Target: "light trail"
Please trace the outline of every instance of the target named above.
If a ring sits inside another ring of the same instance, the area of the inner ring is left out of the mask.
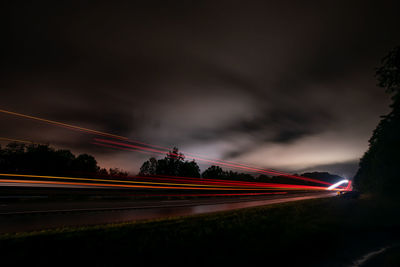
[[[255,182],[248,181],[228,180],[211,179],[203,178],[179,177],[177,176],[157,175],[154,175],[150,176],[136,176],[131,178],[135,178],[152,180],[157,179],[155,180],[173,181],[180,181],[202,183],[215,184],[213,183],[230,185],[261,186],[269,186],[280,185],[277,183]],[[290,184],[280,184],[282,185],[286,185],[291,186]],[[325,188],[327,187],[322,187]]]
[[[15,139],[14,139],[2,137],[0,137],[0,142],[1,140],[8,141],[22,143],[28,143],[35,144],[33,143],[40,144],[32,141],[23,140]]]
[[[0,109],[0,113],[17,116],[20,117],[39,121],[47,123],[54,125],[65,127],[71,129],[77,130],[94,134],[111,137],[113,138],[126,140],[128,138],[113,134],[103,132],[86,128],[69,124],[64,123],[33,116],[23,114],[5,110]]]
[[[349,180],[345,179],[345,180],[340,181],[327,188],[326,190],[332,190],[336,188],[342,184],[347,183],[349,183]]]
[[[247,191],[251,190],[253,191],[256,189],[248,188],[217,188],[211,187],[207,188],[195,187],[184,187],[162,186],[138,185],[115,184],[107,183],[106,184],[100,183],[76,182],[71,182],[49,181],[25,180],[17,180],[1,179],[0,183],[13,183],[32,184],[41,185],[39,184],[61,185],[90,186],[101,187],[122,188],[126,188],[133,189],[131,188],[140,189],[164,189],[187,190],[197,190],[230,191]],[[288,188],[273,188],[274,189],[296,190],[303,189],[301,188],[296,188],[292,189]],[[271,189],[259,188],[258,190],[271,190]]]
[[[185,151],[179,151],[182,153],[186,156],[187,155],[192,155],[196,157],[201,157],[206,159],[211,160],[217,163],[228,163],[240,166],[258,169],[262,171],[264,171],[262,170],[268,171],[272,174],[286,176],[294,176],[289,173],[287,173],[271,169],[265,169],[257,168],[257,167],[246,164],[239,163],[231,161],[216,159],[209,158],[203,155],[199,154],[192,153]],[[127,140],[123,140],[126,142],[138,144],[160,149],[164,150],[164,154],[170,152],[170,148],[162,146],[156,145],[151,144],[135,140],[129,139]],[[295,176],[293,177],[297,177],[299,176]],[[300,177],[303,178],[305,177]]]
[[[310,178],[299,177],[274,171],[269,171],[261,169],[249,167],[240,164],[236,165],[229,163],[225,161],[214,160],[203,158],[188,156],[184,157],[188,158],[201,161],[205,161],[209,163],[219,164],[233,168],[240,169],[244,169],[257,172],[264,172],[268,174],[280,175],[288,177],[295,177],[300,179],[305,180],[311,181]],[[115,144],[112,146],[108,145],[108,147],[119,149],[124,146],[135,149],[136,152],[141,150],[146,151],[153,153],[163,154],[170,151],[160,150],[146,147],[133,145],[104,139],[95,138],[93,139],[98,142],[92,142],[93,144],[100,145],[105,145],[101,143]],[[175,156],[179,156],[178,154],[170,153]],[[323,182],[323,183],[327,184],[331,184]],[[317,180],[315,181],[322,182],[318,180]]]
[[[59,183],[69,185],[88,185],[109,187],[147,188],[168,189],[184,189],[207,190],[247,190],[255,191],[260,190],[264,191],[265,190],[322,190],[327,189],[324,187],[283,184],[265,184],[262,186],[251,186],[253,187],[234,185],[230,186],[220,185],[193,184],[179,183],[172,183],[146,182],[134,181],[110,180],[103,179],[83,178],[70,177],[48,176],[21,174],[4,174],[3,172],[0,176],[5,177],[31,178],[65,180],[84,181],[86,182],[74,182],[42,181],[36,181],[33,183],[46,183],[55,184]],[[5,182],[18,181],[18,183],[28,183],[28,180],[19,180],[1,179],[0,182]],[[95,182],[102,182],[100,183],[93,183]]]
[[[135,151],[149,153],[154,153],[163,154],[169,151],[167,148],[138,141],[130,140],[126,137],[99,131],[65,123],[24,114],[1,109],[0,108],[0,113],[2,113],[19,117],[35,120],[70,129],[107,137],[118,139],[127,142],[144,145],[149,147],[135,145],[103,139],[96,138],[94,144],[99,145],[106,146],[106,144],[110,145],[114,145],[113,148],[120,149],[129,147],[129,150],[135,149]],[[282,176],[293,179],[316,183],[328,185],[333,185],[330,183],[305,177],[297,176],[286,173],[273,170],[268,170],[252,167],[248,165],[221,160],[217,160],[196,156],[190,156],[195,154],[186,152],[186,157],[191,159],[224,166],[229,168],[240,169],[250,172],[272,175]],[[159,149],[150,148],[152,147],[155,147]]]
[[[143,196],[162,197],[169,197],[173,196],[182,197],[180,196],[188,197],[207,196],[250,196],[269,195],[276,195],[287,194],[287,192],[269,192],[265,193],[238,193],[234,194],[230,193],[221,193],[209,194],[205,193],[193,194],[152,194],[134,195],[137,196]]]
[[[230,163],[226,163],[221,161],[215,161],[208,159],[201,158],[197,157],[189,156],[187,158],[195,160],[202,161],[215,164],[219,164],[224,166],[236,168],[243,169],[247,171],[259,173],[279,175],[289,178],[300,180],[317,183],[328,185],[332,185],[331,183],[309,178],[296,176],[292,175],[284,175],[276,172],[255,168],[247,167],[239,165],[235,165]],[[144,153],[152,153],[163,154],[166,152],[161,150],[134,145],[105,139],[95,138],[93,144],[100,145],[104,145],[109,147],[118,149],[123,148],[124,150],[128,150],[132,149],[132,151],[147,151]],[[174,156],[179,156],[178,154],[170,153]]]
[[[270,169],[267,170],[254,167],[245,164],[237,163],[231,161],[210,159],[211,158],[205,158],[195,157],[189,156],[189,158],[194,159],[201,161],[205,161],[213,163],[227,166],[230,168],[242,170],[243,169],[247,169],[253,170],[249,172],[267,174],[271,174],[279,176],[282,176],[294,179],[324,184],[329,185],[333,185],[330,183],[305,177],[296,176],[291,174],[278,171]],[[151,148],[147,148],[142,146],[132,146],[130,148],[137,147],[133,149],[127,149],[122,147],[110,145],[103,144],[101,140],[106,140],[94,138],[94,140],[100,142],[92,142],[92,144],[105,147],[118,149],[138,152],[151,154],[155,153],[162,154],[170,152],[170,148],[160,146],[129,139],[123,141],[127,142],[141,144]],[[187,154],[188,155],[195,155],[199,156],[199,154],[189,153],[190,152],[180,151],[184,153],[186,158],[188,158]],[[156,149],[152,149],[151,147],[154,147],[162,149],[161,151]],[[178,155],[172,153],[173,155],[178,156]],[[110,141],[109,139],[105,141]]]
[[[38,184],[43,184],[64,185],[73,185],[94,186],[108,187],[129,188],[139,188],[144,189],[142,188],[151,189],[200,189],[198,188],[193,188],[189,187],[185,188],[178,187],[158,186],[151,186],[131,185],[127,185],[105,184],[98,183],[76,182],[67,182],[51,181],[47,181],[17,180],[9,180],[5,179],[0,181],[0,182],[7,183],[17,183]],[[209,189],[212,190],[214,189]]]
[[[7,177],[7,176],[14,177],[38,178],[49,179],[58,179],[69,180],[88,181],[105,182],[114,183],[121,183],[140,184],[161,185],[183,186],[207,187],[208,185],[185,184],[173,183],[165,183],[151,182],[129,181],[116,180],[100,179],[86,178],[70,177],[48,176],[35,175],[15,174],[0,174],[0,176]],[[226,186],[219,186],[222,187],[228,187]]]
[[[137,152],[149,154],[154,155],[154,153],[158,153],[159,154],[164,155],[163,153],[159,152],[143,150],[132,148],[121,147],[112,145],[95,142],[91,142],[91,144],[92,144],[108,148],[133,152]],[[232,169],[237,169],[241,170],[244,168],[236,167],[229,167]],[[260,172],[255,172],[255,171],[253,172],[258,173]],[[331,185],[329,182],[328,185]],[[203,178],[202,178],[203,180],[205,179]],[[214,178],[213,180],[215,180]]]
[[[347,191],[351,191],[351,188],[352,182],[353,181],[349,180],[348,184],[344,190]]]

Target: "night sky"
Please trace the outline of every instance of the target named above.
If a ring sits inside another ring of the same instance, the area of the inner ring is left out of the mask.
[[[170,147],[177,146],[182,150],[212,157],[292,172],[313,171],[328,171],[341,175],[352,176],[356,171],[359,158],[367,149],[369,137],[382,115],[388,112],[389,99],[382,89],[376,87],[374,69],[386,53],[400,42],[400,6],[399,1],[201,1],[134,1],[88,4],[57,1],[42,1],[2,3],[6,21],[3,37],[0,108],[108,132],[151,143]],[[46,143],[75,152],[94,154],[103,167],[118,167],[133,172],[151,155],[132,152],[122,152],[94,146],[89,135],[58,127],[7,115],[0,113],[0,137],[14,138]]]

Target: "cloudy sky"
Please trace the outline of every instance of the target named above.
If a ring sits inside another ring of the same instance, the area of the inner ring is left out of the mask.
[[[369,138],[381,115],[388,112],[388,97],[375,85],[374,70],[382,57],[393,47],[400,44],[398,1],[217,1],[133,1],[90,4],[55,1],[14,2],[5,5],[6,29],[3,33],[5,48],[2,52],[0,108],[104,131],[163,146],[177,146],[182,150],[211,157],[293,172],[319,170],[350,176],[356,171],[357,161],[367,148]],[[149,155],[132,152],[120,152],[94,146],[86,135],[54,126],[0,114],[0,137],[14,138],[44,142],[79,153],[87,152],[95,155],[101,165],[107,167],[115,166],[134,172]]]

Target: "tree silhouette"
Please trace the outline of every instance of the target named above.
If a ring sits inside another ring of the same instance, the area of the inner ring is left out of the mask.
[[[202,173],[202,177],[204,178],[217,179],[222,179],[226,178],[226,174],[221,167],[213,165],[212,165]]]
[[[72,170],[76,172],[85,173],[97,173],[100,169],[97,164],[97,163],[96,159],[92,156],[87,154],[80,154],[72,163]]]
[[[158,161],[157,168],[157,174],[164,175],[180,176],[180,171],[182,163],[183,165],[184,159],[184,154],[180,153],[178,148],[174,146],[173,150],[168,152],[166,157],[165,158]]]
[[[178,176],[198,178],[200,177],[200,168],[194,160],[189,162],[184,160],[185,158],[183,154],[179,152],[178,148],[174,147],[173,150],[168,152],[165,158],[157,160],[153,157],[148,160],[142,164],[139,175],[145,176],[158,175]]]
[[[157,164],[158,164],[157,160],[153,157],[152,157],[147,161],[145,161],[142,165],[140,169],[139,175],[146,176],[156,175],[157,173]]]
[[[382,65],[376,71],[376,76],[380,87],[384,88],[387,93],[391,96],[392,102],[390,106],[392,111],[387,115],[381,117],[382,119],[374,131],[369,141],[369,149],[360,160],[359,169],[354,178],[354,184],[360,191],[391,194],[397,192],[397,187],[400,183],[398,176],[398,172],[400,165],[400,46],[394,49],[386,56],[382,60]]]
[[[82,154],[76,157],[71,151],[62,149],[56,150],[48,145],[36,144],[28,144],[13,142],[8,144],[5,148],[0,147],[0,171],[4,173],[34,174],[41,175],[59,175],[82,176],[94,176],[98,175],[104,177],[116,177],[120,178],[129,175],[125,172],[116,168],[112,168],[108,171],[99,167],[96,160],[93,156],[86,154]]]
[[[255,181],[255,177],[250,174],[246,173],[241,173],[232,171],[228,171],[224,173],[226,174],[225,175],[226,179],[232,180],[247,181]]]
[[[117,178],[125,178],[129,175],[128,174],[127,172],[122,170],[118,168],[110,168],[108,172],[110,177]]]
[[[243,181],[256,181],[255,177],[247,173],[240,173],[232,171],[225,171],[219,166],[212,165],[203,172],[202,175],[203,178],[218,179],[236,180]]]
[[[186,177],[200,178],[200,169],[196,162],[193,160],[191,161],[185,161],[181,164],[179,172],[179,176]]]
[[[258,182],[271,182],[271,177],[268,176],[264,174],[261,174],[257,179]]]

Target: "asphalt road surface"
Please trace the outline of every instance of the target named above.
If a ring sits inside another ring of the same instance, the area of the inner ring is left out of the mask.
[[[335,192],[323,192],[312,192],[276,195],[228,197],[217,197],[169,200],[167,199],[130,199],[120,200],[116,199],[112,200],[103,199],[95,200],[53,200],[31,201],[27,200],[23,201],[8,201],[0,200],[0,233],[5,233],[22,232],[55,228],[70,226],[81,226],[123,222],[141,220],[200,214],[238,209],[266,205],[310,199],[330,197],[335,196]]]

